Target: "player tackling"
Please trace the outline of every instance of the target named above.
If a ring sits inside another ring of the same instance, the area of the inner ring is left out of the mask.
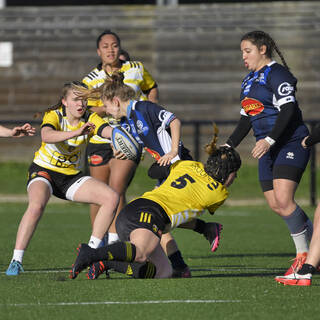
[[[180,160],[174,163],[170,168],[169,176],[160,187],[144,194],[124,207],[117,217],[116,226],[120,241],[102,248],[94,249],[83,243],[78,249],[78,255],[70,273],[70,278],[75,279],[82,270],[91,265],[98,262],[108,268],[112,268],[116,271],[125,273],[136,278],[168,278],[172,276],[172,267],[160,243],[162,235],[177,227],[181,227],[201,215],[207,210],[212,214],[224,203],[228,195],[227,187],[232,184],[241,165],[241,160],[239,155],[233,148],[225,147],[216,148],[216,136],[205,150],[210,154],[206,164],[194,161]]]

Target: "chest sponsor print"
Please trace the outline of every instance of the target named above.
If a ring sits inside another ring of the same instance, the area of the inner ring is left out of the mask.
[[[242,107],[246,113],[247,114],[251,116],[254,116],[261,113],[264,109],[264,105],[258,100],[251,98],[245,97],[241,102]]]

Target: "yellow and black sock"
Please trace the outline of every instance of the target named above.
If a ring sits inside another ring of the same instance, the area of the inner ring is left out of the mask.
[[[105,260],[112,261],[112,260],[123,261],[131,262],[134,261],[136,254],[136,249],[135,245],[129,242],[121,242],[119,241],[105,247],[103,247],[96,249],[95,254],[95,261]]]
[[[108,269],[111,269],[117,272],[123,273],[133,277],[134,278],[139,279],[154,278],[154,277],[156,273],[156,268],[154,264],[150,262],[140,263],[135,262],[131,263],[120,261],[106,261],[105,265],[106,265]]]

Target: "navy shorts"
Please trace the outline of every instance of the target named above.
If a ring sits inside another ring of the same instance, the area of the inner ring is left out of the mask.
[[[152,232],[158,237],[160,238],[167,225],[171,224],[170,220],[168,216],[162,207],[157,203],[151,200],[142,198],[137,198],[139,199],[134,200],[124,207],[119,214],[116,220],[116,230],[119,237],[121,241],[130,241],[130,235],[133,230],[141,228],[150,230]]]
[[[310,155],[310,149],[304,149],[301,145],[301,140],[290,141],[286,144],[278,147],[275,145],[271,148],[269,152],[264,155],[259,161],[259,179],[263,192],[268,191],[273,189],[273,179],[286,179],[294,181],[299,183],[303,173],[308,163]]]

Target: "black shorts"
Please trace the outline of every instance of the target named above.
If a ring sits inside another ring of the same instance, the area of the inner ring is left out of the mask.
[[[29,187],[30,184],[37,179],[38,180],[42,180],[46,182],[51,190],[52,194],[59,198],[66,200],[73,200],[73,195],[75,191],[79,188],[84,181],[90,178],[89,176],[85,176],[82,172],[74,175],[68,175],[56,172],[49,169],[44,168],[34,163],[32,163],[29,168],[28,173],[28,177],[27,186]]]
[[[131,232],[136,229],[142,228],[147,229],[154,233],[158,237],[160,238],[167,225],[172,223],[162,207],[154,201],[148,199],[140,198],[134,200],[122,209],[118,216],[116,220],[116,230],[118,235],[121,241],[129,241]]]
[[[89,166],[95,167],[104,165],[108,163],[113,157],[113,151],[110,143],[104,143],[100,144],[88,143],[87,150],[87,154],[88,162]]]
[[[280,166],[274,166],[273,170],[273,180],[269,180],[260,180],[260,185],[262,189],[263,192],[273,190],[273,181],[274,180],[277,179],[284,179],[291,180],[299,184],[300,181],[304,172],[304,169],[298,168],[298,167],[282,165],[278,165]]]
[[[301,145],[302,138],[288,142],[285,144],[276,145],[267,152],[264,156],[259,159],[259,179],[263,192],[265,192],[273,189],[273,180],[278,179],[284,179],[291,180],[297,183],[299,183],[303,173],[308,163],[310,153],[310,149],[304,149]]]

